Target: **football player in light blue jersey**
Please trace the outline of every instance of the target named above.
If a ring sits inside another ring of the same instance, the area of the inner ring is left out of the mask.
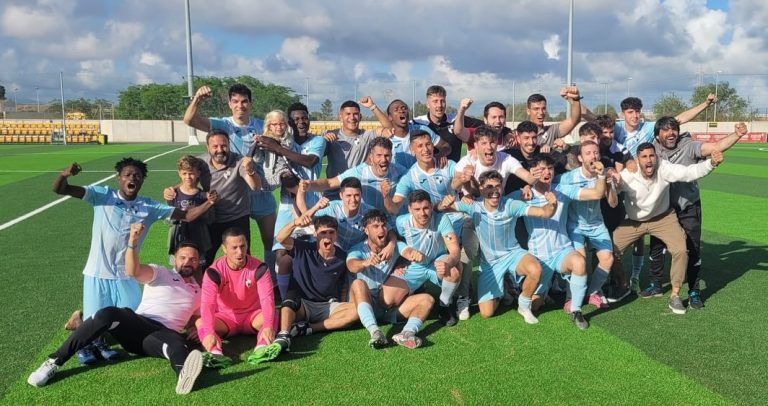
[[[605,178],[602,163],[598,162],[593,163],[596,172],[600,174],[595,188],[583,189],[570,185],[551,184],[554,174],[554,162],[548,154],[541,154],[532,161],[532,168],[537,167],[541,170],[541,176],[532,189],[533,198],[527,202],[531,206],[542,206],[548,203],[544,193],[551,191],[557,198],[557,212],[550,218],[523,217],[530,236],[528,242],[529,252],[538,258],[542,265],[542,274],[541,283],[534,296],[535,301],[541,300],[549,287],[549,283],[556,272],[562,275],[569,275],[569,288],[571,300],[567,301],[564,310],[570,314],[571,319],[578,328],[585,329],[589,326],[581,311],[581,306],[585,296],[587,287],[586,265],[584,256],[574,249],[567,232],[567,216],[570,203],[575,200],[600,200],[605,193]],[[521,191],[516,191],[509,196],[515,199],[521,199]]]
[[[478,298],[480,314],[485,318],[491,317],[498,306],[498,299],[504,295],[504,277],[508,273],[515,277],[518,283],[524,278],[521,294],[518,301],[518,312],[528,324],[534,324],[538,322],[531,310],[532,297],[540,281],[541,273],[541,265],[535,257],[520,247],[515,236],[515,225],[518,218],[524,216],[551,217],[555,213],[557,204],[555,196],[549,192],[544,193],[548,203],[541,207],[530,207],[523,202],[501,197],[503,189],[503,176],[494,169],[480,174],[479,183],[483,200],[470,203],[459,201],[453,203],[453,207],[469,215],[479,238],[481,251],[480,262],[480,274],[478,284]]]
[[[598,308],[607,308],[608,305],[601,288],[607,279],[613,263],[613,249],[610,235],[604,223],[599,200],[573,201],[568,209],[568,234],[576,249],[586,258],[586,244],[589,243],[591,247],[595,249],[598,260],[598,264],[594,270],[587,292],[588,296],[588,302]],[[592,163],[601,161],[599,146],[595,142],[587,141],[578,146],[577,158],[582,165],[560,176],[559,185],[572,185],[583,189],[596,187],[598,173]],[[618,203],[618,195],[610,177],[609,178],[605,196],[610,207],[616,207]]]
[[[393,153],[395,162],[409,169],[417,160],[410,146],[411,139],[410,135],[417,131],[423,131],[428,133],[432,142],[433,146],[437,150],[435,156],[441,163],[445,163],[447,155],[450,151],[450,146],[426,125],[410,121],[410,114],[409,109],[406,103],[399,99],[391,101],[387,108],[387,116],[391,125],[391,131],[382,131],[380,135],[390,138],[393,144]]]
[[[245,157],[255,141],[254,137],[264,132],[264,121],[250,116],[252,105],[252,97],[251,90],[246,86],[238,83],[231,86],[228,91],[228,105],[232,113],[232,117],[218,118],[205,118],[198,113],[198,108],[203,101],[212,97],[213,92],[207,85],[198,89],[186,111],[184,117],[184,123],[200,131],[222,130],[229,135],[230,145],[230,150]],[[277,204],[271,192],[260,190],[250,193],[251,217],[256,220],[260,233],[265,255],[265,259],[272,270],[275,265],[274,257],[272,250],[275,228]],[[263,167],[257,166],[256,171],[263,175]]]
[[[393,340],[398,344],[411,349],[421,346],[421,339],[416,335],[427,318],[434,303],[433,297],[426,293],[410,295],[408,286],[403,278],[402,267],[397,272],[396,267],[399,256],[397,251],[387,259],[383,258],[384,251],[389,242],[388,218],[383,211],[372,209],[363,216],[363,225],[367,238],[353,247],[349,252],[346,261],[348,270],[358,277],[350,286],[351,301],[355,304],[361,322],[371,335],[369,345],[373,348],[381,348],[387,344],[386,336],[380,330],[376,320],[393,323],[399,320],[408,320],[401,332],[393,336]],[[403,243],[399,243],[398,248],[407,253],[408,249]]]
[[[309,183],[309,190],[316,191],[332,190],[338,188],[341,182],[345,179],[352,177],[358,178],[362,184],[362,194],[363,202],[375,208],[385,210],[383,195],[381,189],[381,183],[385,182],[396,183],[406,171],[404,167],[392,162],[392,144],[389,139],[382,137],[376,137],[371,141],[366,162],[349,169],[335,177],[328,179],[319,179]]]
[[[441,287],[439,302],[440,306],[439,317],[440,321],[447,326],[452,326],[457,323],[455,311],[452,305],[454,292],[461,277],[461,271],[457,266],[460,260],[460,247],[458,239],[447,217],[441,214],[433,214],[433,205],[428,193],[422,190],[416,190],[409,195],[409,214],[400,215],[396,221],[397,231],[411,250],[401,253],[403,257],[412,262],[406,267],[405,278],[411,292],[415,291],[428,281]]]
[[[83,318],[87,319],[100,309],[111,306],[130,308],[136,310],[141,299],[141,290],[136,280],[127,275],[125,269],[125,254],[128,248],[139,249],[144,240],[143,236],[136,246],[130,246],[128,242],[131,225],[135,223],[144,224],[148,229],[156,220],[167,219],[194,221],[212,206],[218,197],[215,192],[208,193],[208,201],[198,206],[190,208],[186,211],[138,195],[148,172],[147,166],[144,162],[131,158],[125,158],[115,164],[117,175],[118,188],[96,185],[83,187],[68,184],[67,178],[78,174],[82,168],[75,162],[60,173],[54,182],[52,188],[55,193],[82,199],[93,206],[94,214],[89,255],[83,273],[84,277],[83,290]],[[80,364],[90,364],[97,361],[96,351],[105,359],[112,359],[118,356],[102,339],[98,340],[77,352]]]

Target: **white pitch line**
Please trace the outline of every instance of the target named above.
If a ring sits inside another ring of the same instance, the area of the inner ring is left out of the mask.
[[[25,214],[12,220],[0,225],[0,231],[1,231],[32,217],[71,198],[69,195],[61,198]],[[147,159],[143,161],[147,162],[160,157],[180,150],[188,147],[188,145],[147,158]],[[116,177],[116,173],[88,185],[91,186],[99,184]]]

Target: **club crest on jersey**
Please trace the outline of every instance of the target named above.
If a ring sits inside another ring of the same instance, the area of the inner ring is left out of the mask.
[[[247,288],[250,288],[252,285],[252,281],[250,279],[246,279],[245,284]]]

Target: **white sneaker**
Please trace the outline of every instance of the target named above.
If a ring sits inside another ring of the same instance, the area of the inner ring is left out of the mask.
[[[518,313],[523,317],[525,322],[528,324],[537,324],[539,321],[533,314],[530,308],[526,308],[518,307]]]
[[[188,355],[180,372],[177,380],[176,393],[181,395],[190,393],[193,388],[194,384],[202,369],[203,365],[203,360],[202,353],[198,350],[192,350]]]
[[[36,370],[29,376],[27,382],[31,385],[37,387],[41,387],[45,385],[51,377],[53,377],[57,371],[60,366],[56,365],[53,359],[48,359]]]
[[[457,300],[457,311],[459,319],[463,321],[470,319],[469,305],[470,307],[470,298],[460,297]]]

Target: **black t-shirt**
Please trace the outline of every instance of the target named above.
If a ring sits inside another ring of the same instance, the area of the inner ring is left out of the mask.
[[[316,243],[312,243],[294,239],[294,246],[290,253],[293,258],[292,276],[299,286],[302,293],[302,298],[317,302],[326,302],[332,299],[340,302],[341,289],[347,273],[346,261],[347,253],[339,248],[335,247],[335,257],[329,260],[322,258],[318,252]]]
[[[447,114],[444,114],[439,123],[434,123],[429,119],[429,115],[427,113],[426,120],[414,120],[418,123],[425,124],[433,131],[440,136],[443,140],[449,144],[451,148],[451,152],[448,157],[451,161],[458,162],[461,158],[462,146],[463,142],[453,134],[453,117],[449,120]],[[470,117],[464,116],[464,124],[465,128],[475,128],[484,124],[483,121]]]

